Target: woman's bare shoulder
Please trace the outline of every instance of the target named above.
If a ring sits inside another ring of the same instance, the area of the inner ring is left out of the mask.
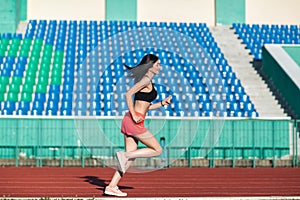
[[[128,90],[128,94],[133,94],[141,90],[146,87],[150,84],[151,84],[151,79],[148,77],[144,76],[140,81],[136,83]]]

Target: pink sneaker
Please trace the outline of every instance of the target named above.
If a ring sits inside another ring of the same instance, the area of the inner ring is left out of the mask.
[[[126,171],[126,166],[127,158],[125,156],[125,152],[117,152],[116,155],[116,157],[118,161],[118,169],[124,174]]]
[[[104,194],[109,195],[123,197],[127,196],[127,193],[125,193],[119,190],[118,186],[114,187],[107,186],[105,189]]]

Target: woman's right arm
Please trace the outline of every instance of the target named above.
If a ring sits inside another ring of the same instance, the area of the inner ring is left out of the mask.
[[[139,119],[142,117],[137,116],[134,109],[133,98],[132,98],[135,93],[136,93],[151,83],[149,77],[145,76],[137,83],[130,88],[125,95],[126,98],[126,102],[129,110],[132,116],[134,121],[137,123],[143,119]]]

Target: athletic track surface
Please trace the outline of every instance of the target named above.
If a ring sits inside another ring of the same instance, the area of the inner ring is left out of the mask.
[[[300,197],[300,168],[170,168],[144,173],[127,173],[121,181],[119,187],[122,191],[127,192],[129,198],[144,197],[246,197],[293,197]],[[108,197],[103,195],[103,190],[108,183],[114,172],[113,168],[57,168],[45,167],[41,168],[19,167],[7,167],[0,169],[0,197],[4,197],[8,198],[15,197],[32,197],[36,198],[43,197],[70,197],[77,198],[81,197],[86,198],[95,198]]]

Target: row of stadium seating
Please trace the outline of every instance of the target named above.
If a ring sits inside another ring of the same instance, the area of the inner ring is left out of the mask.
[[[253,25],[242,23],[233,23],[232,27],[238,35],[241,40],[246,44],[246,46],[254,56],[254,60],[262,60],[262,46],[265,44],[300,44],[300,27],[297,25],[281,25],[271,24],[273,25],[263,24],[262,25],[254,24]]]
[[[153,53],[159,56],[163,67],[162,73],[155,78],[154,83],[159,93],[158,102],[170,94],[173,96],[173,102],[170,107],[156,111],[149,111],[149,114],[155,116],[165,114],[172,116],[214,116],[257,117],[258,115],[249,97],[245,92],[243,87],[224,57],[207,26],[203,23],[161,23],[102,21],[83,21],[29,20],[25,35],[15,34],[1,34],[0,53],[0,107],[2,115],[41,115],[84,116],[116,116],[124,114],[127,109],[124,94],[132,83],[127,76],[123,64],[135,66],[146,53]]]

